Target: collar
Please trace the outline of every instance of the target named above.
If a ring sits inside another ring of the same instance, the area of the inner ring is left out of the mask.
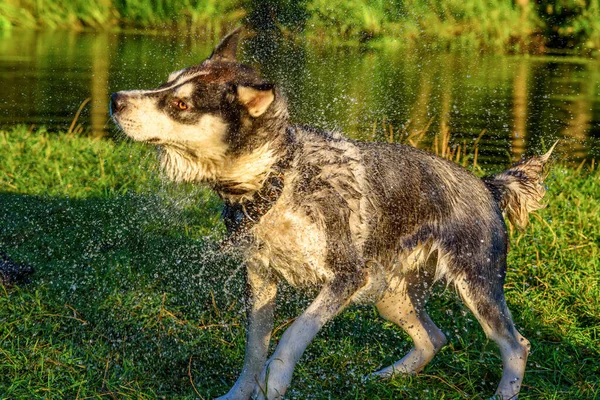
[[[222,214],[229,236],[225,244],[236,245],[249,240],[249,231],[273,206],[281,196],[285,183],[284,174],[289,168],[296,152],[297,146],[295,139],[295,127],[288,127],[286,131],[287,140],[285,154],[272,166],[271,171],[260,190],[256,191],[253,195],[251,199],[238,202],[232,202],[228,200],[224,200],[225,204]]]

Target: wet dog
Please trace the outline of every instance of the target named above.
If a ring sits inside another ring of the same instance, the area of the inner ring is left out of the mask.
[[[521,387],[530,343],[516,330],[503,295],[508,239],[503,213],[515,225],[526,225],[529,211],[541,208],[543,168],[551,153],[526,160],[497,175],[479,179],[460,166],[426,152],[405,145],[355,142],[335,133],[289,124],[286,100],[275,86],[262,79],[254,69],[236,60],[240,28],[226,36],[204,63],[172,73],[165,84],[153,90],[120,91],[111,96],[111,114],[118,127],[132,139],[159,146],[161,167],[171,180],[207,183],[225,202],[223,216],[232,241],[244,249],[247,285],[247,341],[244,365],[237,381],[223,399],[282,398],[291,381],[296,364],[321,327],[351,303],[373,302],[382,316],[406,330],[415,345],[403,359],[374,374],[381,377],[418,373],[447,342],[443,333],[429,317],[424,307],[431,284],[442,279],[455,288],[490,338],[499,345],[504,371],[495,395],[503,399],[516,398]],[[285,332],[272,356],[266,360],[273,323],[274,305],[279,278],[295,286],[318,285],[319,295]]]

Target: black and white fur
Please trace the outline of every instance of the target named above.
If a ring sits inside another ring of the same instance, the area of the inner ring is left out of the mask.
[[[525,225],[528,212],[539,208],[545,190],[541,184],[542,170],[551,153],[526,160],[500,174],[482,180],[456,164],[426,152],[399,144],[355,142],[335,133],[289,124],[286,100],[274,86],[264,81],[252,68],[237,62],[236,55],[241,29],[228,34],[204,63],[173,73],[165,84],[154,90],[121,91],[112,95],[111,113],[118,126],[132,139],[159,145],[163,170],[172,180],[208,183],[225,201],[224,218],[233,242],[244,248],[247,285],[248,328],[245,362],[236,384],[220,399],[281,398],[290,384],[295,365],[320,329],[350,303],[374,303],[382,317],[402,327],[413,338],[414,346],[404,358],[374,374],[381,377],[420,372],[447,341],[443,333],[428,316],[424,306],[432,284],[441,279],[455,288],[490,338],[499,345],[504,371],[496,392],[497,398],[515,399],[523,382],[529,342],[516,330],[503,295],[508,240],[503,211],[513,223]],[[266,356],[272,328],[278,279],[283,279],[295,286],[319,285],[320,293],[300,317],[287,329],[269,360]]]

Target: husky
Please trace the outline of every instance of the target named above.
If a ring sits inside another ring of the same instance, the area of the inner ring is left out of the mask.
[[[388,378],[398,374],[417,374],[446,343],[446,337],[426,313],[425,304],[432,284],[441,280],[454,287],[490,339],[498,344],[504,369],[495,396],[501,399],[516,399],[522,385],[530,344],[516,329],[505,300],[504,289],[508,243],[507,227],[503,215],[514,225],[525,226],[529,212],[542,208],[544,168],[551,154],[529,158],[496,175],[480,179],[462,167],[430,153],[406,145],[352,141],[338,133],[290,124],[286,99],[275,85],[263,79],[255,69],[237,61],[236,54],[242,31],[240,27],[226,36],[203,63],[172,73],[161,87],[149,90],[120,91],[111,95],[111,115],[118,127],[133,140],[158,145],[160,162],[165,175],[173,181],[208,184],[224,201],[223,217],[231,242],[242,249],[246,280],[247,336],[245,358],[241,373],[230,391],[218,399],[282,399],[291,382],[294,368],[309,344],[325,324],[351,303],[374,304],[382,317],[405,330],[415,345],[401,360],[375,373],[374,377]],[[296,287],[318,287],[319,293],[311,304],[284,333],[270,359],[266,359],[273,325],[277,283],[281,279]]]

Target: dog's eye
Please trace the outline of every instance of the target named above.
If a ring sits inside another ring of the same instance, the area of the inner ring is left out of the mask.
[[[177,100],[175,104],[177,108],[179,108],[181,110],[187,110],[189,108],[188,104],[181,100]]]

